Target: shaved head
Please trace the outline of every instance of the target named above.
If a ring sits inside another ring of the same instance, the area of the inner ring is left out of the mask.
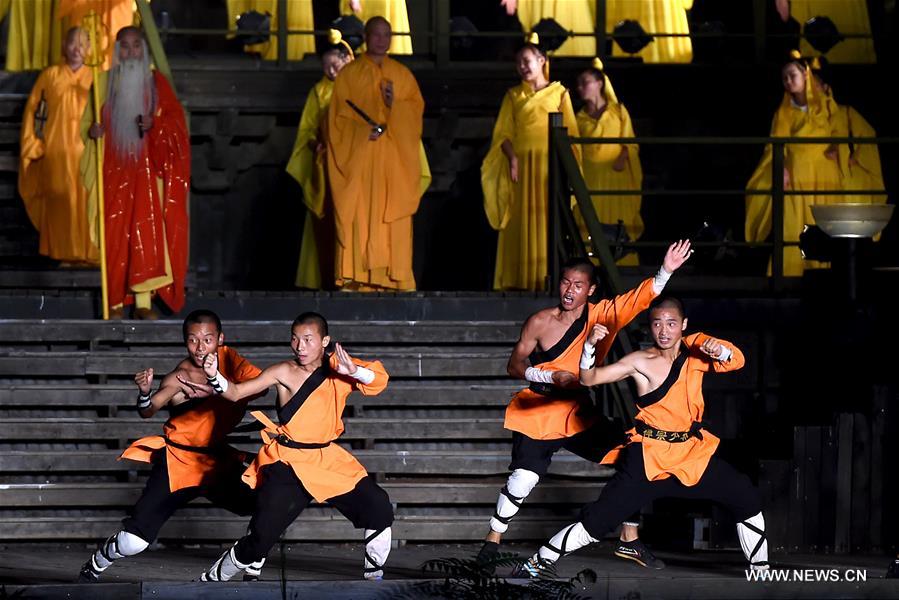
[[[649,309],[651,315],[655,310],[667,309],[676,310],[679,314],[681,318],[686,318],[686,315],[683,303],[677,298],[670,296],[662,296],[657,298],[651,303]]]
[[[367,20],[364,27],[364,32],[366,36],[370,34],[375,26],[380,25],[386,26],[388,30],[392,29],[390,24],[388,20],[382,16],[374,16]]]

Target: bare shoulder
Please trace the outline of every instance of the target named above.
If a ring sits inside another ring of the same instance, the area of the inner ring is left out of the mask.
[[[554,307],[542,309],[529,316],[522,328],[523,333],[526,331],[532,334],[538,334],[549,325],[552,321],[556,319],[558,315],[558,308]]]

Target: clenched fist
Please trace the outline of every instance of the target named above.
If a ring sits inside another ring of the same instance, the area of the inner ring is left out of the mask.
[[[595,346],[598,342],[602,340],[609,335],[610,332],[606,326],[598,323],[594,326],[589,335],[587,340],[589,344]]]
[[[152,368],[150,368],[136,373],[134,380],[140,391],[141,395],[145,396],[150,393],[152,385],[154,372]]]

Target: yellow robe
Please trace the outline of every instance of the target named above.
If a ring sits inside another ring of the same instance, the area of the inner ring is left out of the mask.
[[[638,190],[642,188],[642,168],[639,157],[639,146],[635,144],[588,144],[582,146],[582,170],[588,189]],[[622,222],[631,241],[637,240],[643,234],[644,224],[640,213],[641,195],[629,196],[592,196],[592,202],[601,223],[613,225]],[[593,118],[583,109],[576,115],[578,129],[580,137],[635,137],[633,126],[627,109],[620,103],[608,104],[598,119]],[[628,151],[627,167],[622,171],[616,171],[612,168],[624,146]],[[616,262],[620,265],[638,265],[637,253],[630,252]],[[575,212],[581,223],[580,212]]]
[[[481,180],[486,214],[490,225],[499,232],[494,282],[494,290],[543,290],[547,276],[548,192],[548,113],[563,112],[563,121],[571,136],[577,136],[577,126],[568,91],[557,81],[535,93],[527,83],[523,82],[505,93],[494,129],[491,146],[481,168]],[[518,160],[518,183],[512,183],[509,171],[509,162],[501,147],[504,140],[511,141]]]
[[[812,192],[816,190],[838,190],[842,188],[841,175],[839,161],[826,158],[827,144],[786,144],[784,163],[790,174],[791,189]],[[785,94],[782,102],[774,116],[771,129],[771,137],[823,137],[837,135],[824,104],[810,102],[807,111],[793,105],[789,94]],[[831,204],[845,201],[840,195],[785,195],[784,206],[784,241],[797,241],[804,226],[814,224],[814,219],[810,207],[815,204]],[[760,242],[765,240],[771,232],[772,222],[772,200],[770,196],[748,195],[746,199],[745,237],[748,242]],[[747,185],[749,190],[770,190],[772,185],[772,149],[769,144],[764,151],[762,159]],[[803,260],[797,245],[784,248],[784,276],[801,276],[805,268],[816,268],[827,267],[826,263]]]
[[[375,16],[384,17],[391,25],[391,30],[395,32],[410,32],[410,28],[406,0],[361,0],[361,11],[355,15],[364,22]],[[411,35],[393,35],[389,49],[389,53],[395,55],[411,55],[413,51]],[[352,14],[349,0],[341,0],[340,11],[342,15]]]
[[[244,12],[255,10],[263,14],[267,13],[271,14],[271,29],[272,35],[269,42],[245,46],[245,51],[249,53],[259,53],[264,60],[278,60],[278,19],[277,0],[227,0],[228,24],[229,29],[236,27],[237,17]],[[287,0],[287,31],[306,30],[310,31],[314,29],[313,12],[313,0]],[[287,60],[301,60],[305,54],[312,54],[316,52],[314,34],[289,34],[287,40]]]
[[[98,248],[91,240],[88,222],[87,191],[82,183],[78,166],[85,148],[80,133],[80,121],[88,99],[92,79],[90,68],[84,66],[74,73],[65,63],[45,69],[38,78],[27,101],[23,114],[20,147],[20,166],[18,176],[18,188],[31,221],[40,233],[39,253],[61,261],[97,263],[99,259]],[[43,95],[46,104],[48,117],[43,128],[43,140],[36,137],[34,115]]]
[[[336,80],[328,115],[327,173],[334,205],[337,240],[335,255],[336,285],[341,286],[359,286],[363,289],[387,289],[410,290],[416,288],[412,268],[412,217],[417,210],[420,199],[430,180],[421,142],[424,102],[414,76],[405,66],[385,55],[380,66],[365,54],[341,70]],[[386,131],[376,141],[369,140],[371,127],[346,103],[349,99],[377,123],[386,124]],[[388,81],[393,81],[394,97],[391,109],[383,102],[381,87]]]
[[[551,18],[558,22],[564,29],[578,33],[584,33],[595,34],[595,1],[589,0],[519,0],[517,10],[518,18],[524,30],[529,31],[543,18]],[[573,36],[569,38],[556,50],[551,53],[555,56],[586,56],[593,57],[597,55],[595,37],[591,36]]]
[[[866,0],[791,0],[791,14],[802,26],[809,19],[816,16],[828,16],[842,34],[871,34],[870,20]],[[835,45],[826,55],[828,60],[833,63],[876,63],[876,55],[873,40],[869,38],[847,38]],[[800,49],[803,55],[810,56],[818,54],[806,40],[802,38]]]
[[[330,282],[334,274],[326,271],[327,267],[321,262],[315,232],[325,216],[326,182],[324,153],[315,154],[314,147],[319,142],[324,143],[321,133],[322,119],[326,116],[334,86],[333,82],[324,76],[313,88],[308,95],[302,114],[292,155],[285,169],[300,185],[303,192],[303,199],[307,210],[302,237],[300,254],[295,284],[298,288],[321,289],[323,280]]]
[[[690,33],[688,20],[686,11],[692,8],[693,0],[607,0],[606,31],[611,33],[618,22],[626,19],[637,20],[647,33],[661,33],[684,34]],[[688,63],[692,61],[692,45],[690,37],[656,37],[655,40],[634,56],[643,57],[645,63]],[[613,42],[613,56],[629,56],[617,44]]]

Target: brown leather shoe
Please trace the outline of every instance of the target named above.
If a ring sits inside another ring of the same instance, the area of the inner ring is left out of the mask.
[[[109,310],[108,317],[111,320],[124,320],[124,307],[119,307],[115,308]]]
[[[159,316],[157,312],[151,308],[138,308],[134,310],[133,317],[134,319],[143,320],[158,320]]]

